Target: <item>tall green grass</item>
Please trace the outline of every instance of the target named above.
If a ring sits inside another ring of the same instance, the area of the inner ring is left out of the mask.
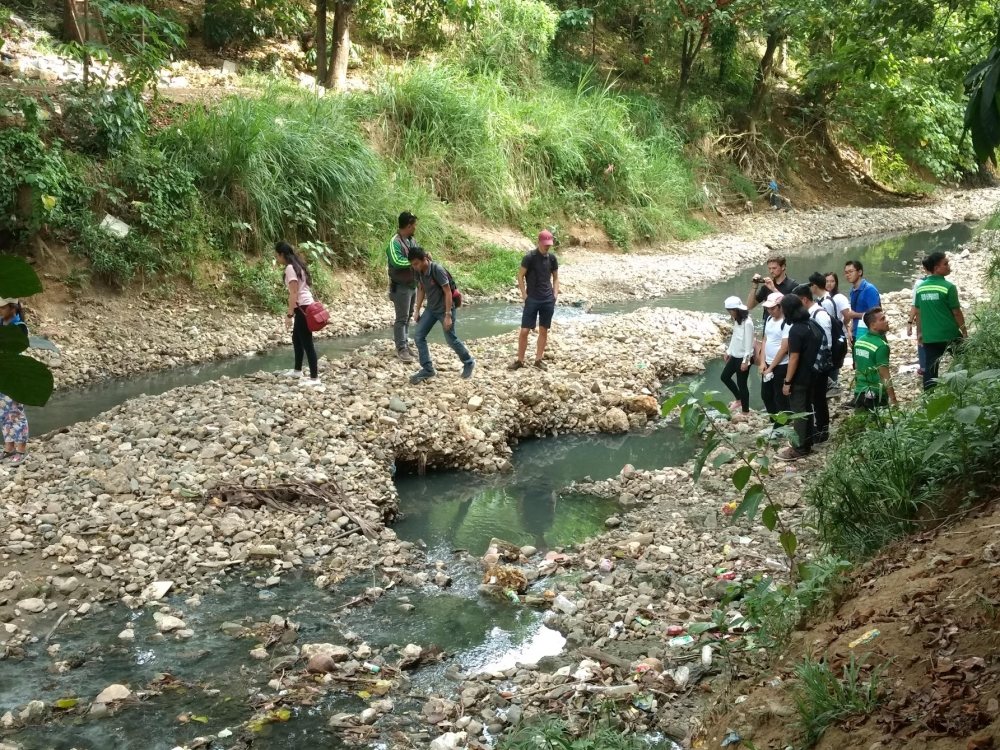
[[[687,218],[688,209],[698,200],[692,173],[684,158],[679,136],[670,129],[658,104],[644,97],[625,98],[611,86],[586,75],[573,90],[541,81],[530,87],[510,88],[499,75],[471,75],[457,65],[416,62],[384,76],[377,90],[379,120],[389,152],[412,171],[425,187],[444,200],[468,204],[489,220],[511,222],[527,227],[543,218],[561,214],[580,219],[604,219],[621,245],[638,238],[695,233],[699,230]]]
[[[822,540],[836,553],[852,559],[864,558],[896,539],[919,529],[923,523],[936,522],[977,500],[983,488],[994,485],[995,467],[1000,455],[1000,370],[984,370],[974,374],[962,369],[947,374],[933,392],[906,411],[885,410],[871,418],[873,425],[856,422],[846,440],[842,439],[808,492]],[[1000,331],[994,330],[990,338],[994,347]]]
[[[811,748],[818,742],[828,728],[854,716],[865,716],[873,713],[881,701],[880,688],[887,665],[883,665],[873,670],[866,681],[863,676],[863,662],[852,655],[844,667],[839,678],[825,660],[817,662],[807,658],[795,668],[797,680],[794,690],[794,699],[799,718],[799,724],[804,736],[805,748]]]
[[[183,161],[196,176],[198,187],[213,200],[216,209],[233,217],[231,242],[260,249],[283,237],[291,240],[315,238],[328,242],[343,261],[355,260],[387,208],[387,177],[382,163],[363,135],[347,97],[318,98],[307,92],[273,87],[258,97],[229,97],[212,109],[193,105],[176,124],[157,135],[159,145]]]

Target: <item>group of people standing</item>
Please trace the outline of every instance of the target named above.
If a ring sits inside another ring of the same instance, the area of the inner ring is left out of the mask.
[[[441,324],[445,339],[463,365],[461,377],[468,379],[472,376],[476,362],[456,332],[457,311],[460,301],[453,278],[444,266],[434,260],[414,239],[418,218],[405,210],[398,218],[398,231],[390,241],[386,250],[389,296],[394,308],[393,337],[397,358],[404,362],[418,361],[420,369],[410,377],[410,383],[415,385],[434,377],[436,373],[427,342],[427,337],[437,322]],[[529,331],[537,329],[538,334],[532,366],[538,369],[546,369],[544,359],[548,332],[552,321],[559,292],[558,260],[551,250],[555,239],[550,231],[539,232],[536,248],[522,258],[517,281],[524,307],[519,334],[517,356],[509,369],[519,369],[526,366],[525,360]],[[408,345],[411,320],[416,326],[413,336],[416,352]]]
[[[890,328],[876,287],[864,278],[864,265],[856,259],[846,262],[843,273],[851,288],[846,296],[840,292],[837,273],[811,273],[807,283],[799,284],[787,275],[785,257],[776,255],[767,261],[768,276],[755,275],[746,302],[734,295],[723,303],[734,322],[721,381],[735,397],[730,409],[749,413],[749,378],[751,367],[756,365],[761,377],[761,398],[775,426],[779,421],[775,415],[786,411],[798,416],[793,421],[796,439],[776,455],[784,460],[796,460],[809,454],[813,447],[829,439],[829,396],[839,391],[840,371],[851,349],[855,374],[853,402],[856,409],[871,411],[897,402],[889,364],[890,348],[885,336]],[[947,255],[938,252],[928,255],[923,262],[927,275],[915,288],[908,335],[916,325],[924,389],[932,388],[938,378],[941,357],[967,334],[956,287],[944,278],[951,272]],[[762,336],[758,339],[750,314],[758,304],[763,307]]]

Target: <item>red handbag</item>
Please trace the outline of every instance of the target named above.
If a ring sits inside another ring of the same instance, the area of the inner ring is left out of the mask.
[[[321,302],[316,301],[305,307],[305,316],[308,329],[312,332],[317,332],[324,328],[328,323],[330,319],[329,313]]]

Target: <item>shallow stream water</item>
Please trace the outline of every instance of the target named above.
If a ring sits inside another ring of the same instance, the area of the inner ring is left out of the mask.
[[[123,682],[138,690],[166,672],[184,683],[108,719],[73,719],[22,730],[11,737],[25,748],[133,748],[160,750],[237,725],[251,716],[246,696],[270,678],[268,662],[254,662],[247,656],[255,640],[229,638],[218,630],[222,622],[265,622],[275,613],[301,624],[300,642],[339,642],[351,631],[374,646],[439,644],[452,656],[448,662],[418,670],[406,692],[417,694],[450,689],[443,672],[453,662],[470,671],[501,669],[560,652],[563,636],[543,626],[540,612],[479,596],[480,557],[492,537],[545,550],[574,544],[598,533],[617,506],[613,502],[558,494],[560,489],[587,476],[597,480],[615,475],[626,463],[643,470],[684,463],[692,451],[673,426],[661,428],[623,436],[568,436],[525,441],[515,449],[512,473],[489,477],[452,472],[396,477],[403,517],[393,527],[401,539],[422,543],[429,565],[442,560],[455,583],[449,588],[393,589],[371,606],[336,609],[376,581],[350,580],[330,592],[316,589],[307,573],[286,573],[277,587],[267,588],[262,582],[269,572],[229,579],[198,608],[173,599],[196,634],[189,641],[157,640],[151,610],[133,613],[119,605],[59,629],[50,642],[60,644],[60,653],[50,658],[44,641],[33,645],[26,661],[0,660],[0,714],[36,698],[50,703],[75,696],[88,703],[109,683]],[[959,224],[938,231],[847,242],[822,243],[789,253],[789,275],[804,280],[812,270],[841,272],[846,259],[858,258],[865,264],[867,277],[885,293],[911,285],[919,257],[931,250],[949,250],[972,237],[972,228]],[[264,355],[170,371],[56,395],[48,407],[31,413],[35,434],[95,416],[129,398],[223,377],[288,367],[288,351],[278,350]],[[341,747],[325,724],[331,713],[361,711],[364,701],[349,691],[330,694],[314,706],[298,709],[290,722],[266,726],[259,746],[271,748]],[[728,294],[746,295],[754,268],[735,277],[656,300],[601,307],[589,313],[560,308],[559,317],[593,318],[653,304],[715,312]],[[489,336],[515,328],[519,310],[507,305],[480,305],[465,309],[459,324],[465,338]],[[343,356],[386,332],[322,343],[321,351],[329,357]],[[51,663],[70,656],[83,664],[61,675],[50,671]],[[116,635],[134,617],[136,642],[124,645]],[[711,362],[706,376],[716,388],[719,366]],[[196,715],[200,720],[180,724],[180,714]]]

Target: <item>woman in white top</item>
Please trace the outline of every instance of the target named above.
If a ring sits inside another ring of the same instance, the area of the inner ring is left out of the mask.
[[[761,389],[761,396],[766,409],[772,420],[772,424],[778,425],[773,416],[779,412],[791,410],[788,399],[783,393],[783,386],[789,361],[788,353],[788,329],[780,303],[784,295],[778,291],[768,296],[763,305],[768,315],[765,321],[764,332],[764,339],[759,366],[762,378]]]
[[[275,246],[276,260],[284,269],[284,283],[288,291],[288,299],[286,321],[286,328],[291,328],[294,354],[294,369],[288,373],[292,377],[301,378],[304,357],[309,361],[310,377],[302,381],[304,385],[319,386],[318,369],[318,360],[313,340],[313,336],[306,323],[305,308],[315,302],[310,290],[311,277],[304,263],[296,254],[293,248],[285,242],[278,242]]]
[[[726,299],[724,305],[729,312],[733,321],[733,330],[725,358],[725,365],[721,378],[722,382],[732,393],[736,399],[730,405],[730,410],[734,412],[737,407],[745,414],[749,412],[749,397],[748,380],[750,367],[754,352],[754,328],[746,306],[738,296],[731,296]]]

